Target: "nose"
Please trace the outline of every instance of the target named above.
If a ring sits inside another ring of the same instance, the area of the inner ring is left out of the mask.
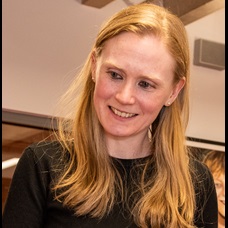
[[[118,101],[123,104],[134,104],[135,102],[135,91],[132,85],[128,84],[125,84],[120,87],[115,96]]]

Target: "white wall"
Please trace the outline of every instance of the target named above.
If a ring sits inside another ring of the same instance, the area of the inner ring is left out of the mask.
[[[211,69],[192,65],[191,68],[191,110],[190,123],[188,128],[187,135],[194,137],[217,141],[225,142],[225,70],[221,71]],[[220,9],[222,10],[217,11],[212,14],[190,24],[186,26],[187,31],[189,36],[190,47],[191,51],[191,57],[193,60],[194,40],[200,38],[217,42],[225,44],[225,9]]]

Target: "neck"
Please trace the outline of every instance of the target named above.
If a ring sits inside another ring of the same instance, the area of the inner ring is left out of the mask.
[[[113,157],[125,159],[143,158],[151,154],[151,148],[149,140],[147,135],[142,136],[120,137],[116,137],[108,135],[106,135],[106,139],[109,155]]]

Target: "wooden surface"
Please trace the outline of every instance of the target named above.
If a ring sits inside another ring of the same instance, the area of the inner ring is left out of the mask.
[[[35,142],[37,142],[44,139],[45,138],[50,135],[50,134],[49,130],[45,129],[40,129],[31,127],[14,125],[15,124],[2,123],[2,162],[8,160],[12,158],[20,158],[21,155],[26,147]],[[5,203],[8,193],[10,185],[16,166],[16,165],[9,167],[2,170],[2,211],[3,213]]]

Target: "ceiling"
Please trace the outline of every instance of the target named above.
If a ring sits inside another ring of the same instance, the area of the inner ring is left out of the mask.
[[[36,0],[2,0],[2,108],[35,114],[52,115],[54,111],[54,105],[73,78],[77,69],[83,64],[92,45],[98,30],[103,22],[113,14],[126,6],[141,1],[131,0],[53,0],[44,1]],[[221,142],[225,142],[225,107],[225,70],[220,71],[196,66],[191,62],[191,92],[192,108],[188,136]],[[225,44],[225,0],[171,0],[153,0],[156,2],[175,11],[186,26],[189,38],[191,56],[193,60],[194,46],[194,39],[199,38],[206,39]],[[102,7],[95,7],[88,4],[106,2]]]

